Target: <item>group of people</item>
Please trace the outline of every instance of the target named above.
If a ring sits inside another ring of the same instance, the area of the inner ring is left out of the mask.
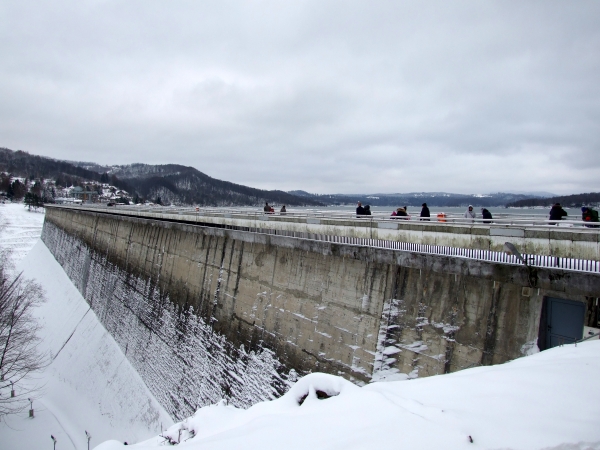
[[[411,216],[408,213],[408,206],[398,207],[391,215],[391,218],[396,219],[410,220]],[[369,205],[363,206],[360,200],[357,205],[356,212],[357,216],[371,215],[370,207]],[[421,211],[418,219],[424,221],[429,221],[431,216],[427,203],[423,203]],[[492,215],[490,211],[485,208],[481,208],[482,218],[484,219],[483,223],[491,223]],[[473,221],[476,217],[476,215],[471,204],[464,214],[464,217]]]
[[[368,205],[362,206],[362,203],[360,201],[357,203],[356,214],[358,216],[362,216],[371,215],[370,205]]]
[[[596,228],[600,227],[600,225],[592,225],[592,223],[600,222],[598,211],[597,211],[590,207],[584,206],[581,208],[582,214],[582,219],[585,223],[585,227]],[[568,216],[568,214],[562,207],[560,203],[555,203],[551,208],[549,216],[549,221],[554,221],[563,220],[563,218]]]
[[[408,220],[410,219],[410,215],[409,215],[407,210],[407,206],[403,206],[405,207],[400,207],[396,210],[392,212],[391,217],[391,218]]]
[[[493,219],[493,217],[490,211],[486,208],[481,208],[481,213],[483,221],[483,223],[491,223],[491,219]],[[472,205],[469,205],[467,209],[464,214],[464,217],[472,222],[477,218]]]
[[[408,206],[398,207],[391,215],[391,218],[395,219],[410,220],[411,216],[408,213]],[[428,207],[426,203],[422,203],[422,209],[420,213],[420,220],[424,220],[429,221],[430,216],[430,212]]]
[[[264,207],[263,209],[265,214],[273,214],[275,213],[275,209],[266,202]],[[281,209],[280,210],[280,214],[284,214],[287,212],[286,209],[286,205],[282,205]]]
[[[408,206],[398,207],[391,215],[391,218],[395,219],[399,219],[410,220],[411,217],[408,213]],[[370,205],[363,206],[360,200],[357,204],[356,212],[356,216],[372,215],[370,208]],[[420,214],[421,220],[429,220],[430,214],[429,208],[428,208],[426,203],[422,203],[422,209]]]
[[[594,225],[590,224],[600,222],[599,215],[597,211],[590,207],[585,206],[581,208],[582,214],[582,220],[587,223],[584,226],[596,228],[600,227],[600,225]],[[562,207],[560,203],[555,203],[551,208],[549,216],[549,221],[559,221],[568,216],[568,214]],[[391,218],[396,219],[410,220],[411,217],[408,213],[408,206],[398,207],[391,215]],[[372,215],[370,205],[363,206],[359,200],[356,210],[356,216],[368,216]],[[426,203],[423,202],[419,220],[430,221],[430,211]],[[472,205],[469,205],[464,214],[464,218],[474,222],[477,216]],[[486,208],[481,208],[481,217],[484,223],[491,223],[492,215],[490,211]],[[275,209],[266,202],[264,208],[265,214],[275,214]],[[280,214],[286,214],[286,207],[284,204],[280,210]]]

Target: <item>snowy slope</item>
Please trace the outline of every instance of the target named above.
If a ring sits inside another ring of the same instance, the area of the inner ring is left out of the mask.
[[[0,450],[51,448],[50,433],[58,439],[57,449],[87,449],[85,430],[91,432],[93,444],[109,438],[117,438],[123,441],[137,441],[156,434],[164,426],[172,425],[172,420],[155,400],[112,338],[102,326],[72,283],[39,238],[43,220],[43,213],[29,213],[20,205],[5,205],[0,211],[3,220],[11,225],[0,231],[0,242],[7,247],[16,249],[17,270],[23,270],[25,277],[36,279],[44,287],[48,301],[35,312],[43,327],[41,348],[51,356],[51,364],[30,383],[43,387],[34,397],[35,419],[27,419],[27,412],[8,418],[6,423],[0,423]],[[20,231],[19,223],[27,224],[26,232],[37,229],[36,236],[32,233],[25,237]],[[19,262],[19,256],[32,247],[26,257]]]
[[[0,203],[0,248],[5,249],[10,249],[13,255],[13,260],[17,262],[23,259],[35,244],[40,237],[44,218],[44,211],[42,208],[30,211],[21,204],[16,204],[10,203],[4,204]]]
[[[312,374],[303,378],[279,400],[257,404],[246,411],[222,404],[202,408],[192,417],[172,427],[164,434],[187,449],[238,449],[255,450],[278,449],[456,449],[600,449],[600,384],[596,381],[600,368],[600,340],[557,348],[498,366],[474,368],[451,374],[407,381],[376,383],[360,388],[339,377],[322,374]],[[165,446],[164,438],[158,437],[134,446],[138,450]],[[114,450],[122,448],[122,444],[113,441],[100,444],[95,450]],[[322,400],[317,399],[316,390],[338,395]],[[301,406],[298,401],[307,394],[307,398]]]

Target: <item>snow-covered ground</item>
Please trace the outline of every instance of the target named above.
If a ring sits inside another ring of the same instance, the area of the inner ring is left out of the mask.
[[[188,449],[311,449],[515,449],[600,450],[600,384],[597,380],[600,369],[600,340],[552,349],[499,366],[473,368],[457,373],[415,380],[379,383],[358,387],[339,377],[322,374],[313,374],[303,378],[281,399],[258,404],[245,411],[222,403],[204,408],[185,421],[174,425],[149,393],[116,344],[106,332],[42,242],[20,237],[20,223],[40,230],[43,214],[29,213],[19,205],[0,206],[0,213],[9,224],[0,235],[0,242],[17,249],[17,256],[31,250],[19,265],[26,275],[37,279],[46,289],[48,301],[37,313],[44,326],[44,346],[55,358],[37,380],[46,385],[35,401],[36,419],[28,419],[25,413],[0,424],[0,449],[51,449],[50,433],[58,438],[57,449],[86,449],[85,429],[93,435],[92,444],[99,450],[121,450],[124,441],[141,442],[133,447],[146,450],[167,445],[166,438]],[[159,437],[160,422],[169,429]],[[323,392],[332,397],[321,400],[316,397]]]
[[[413,380],[371,384],[361,388],[339,377],[322,374],[313,374],[299,380],[288,393],[278,400],[258,404],[246,411],[222,404],[202,408],[192,417],[172,427],[164,435],[134,446],[139,449],[152,449],[164,445],[167,436],[187,449],[242,449],[253,450],[276,449],[296,450],[339,449],[546,449],[567,450],[600,449],[600,384],[597,380],[600,369],[600,340],[557,348],[496,366],[474,368],[451,374]],[[96,450],[114,450],[122,448],[122,444],[114,441],[99,445]],[[334,396],[321,400],[316,397],[317,390]]]
[[[44,209],[40,207],[37,211],[33,209],[30,211],[20,203],[10,203],[0,204],[0,249],[11,249],[14,263],[17,263],[23,259],[33,247],[38,240],[41,234],[44,218]]]
[[[51,355],[51,364],[27,384],[40,386],[41,390],[33,395],[35,418],[30,420],[27,411],[11,417],[0,423],[0,450],[22,450],[52,448],[51,433],[58,439],[56,449],[87,449],[86,430],[92,435],[92,446],[110,438],[134,442],[150,437],[174,422],[153,397],[114,341],[99,322],[93,312],[39,238],[43,222],[44,212],[30,212],[17,203],[0,206],[0,235],[0,244],[14,251],[13,257],[17,267],[26,277],[36,279],[45,289],[47,300],[35,313],[43,327],[41,349]],[[17,385],[16,390],[26,387]]]

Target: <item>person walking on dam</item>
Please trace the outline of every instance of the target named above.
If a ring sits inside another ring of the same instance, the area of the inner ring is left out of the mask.
[[[476,217],[476,213],[474,212],[473,207],[472,205],[469,205],[467,210],[465,211],[464,216],[466,219],[470,219],[471,222],[473,222]]]
[[[555,203],[551,208],[549,215],[549,220],[553,221],[558,220],[563,220],[563,217],[567,217],[568,213],[563,209],[560,203]],[[556,225],[555,223],[552,224]]]
[[[422,205],[422,209],[420,214],[421,220],[429,221],[430,215],[430,211],[426,203],[423,203]]]

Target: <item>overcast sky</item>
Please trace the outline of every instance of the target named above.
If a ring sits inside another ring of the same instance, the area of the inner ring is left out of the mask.
[[[0,146],[61,159],[92,161],[104,164],[171,163],[190,165],[213,177],[264,189],[301,189],[316,193],[384,193],[432,191],[467,193],[546,191],[561,194],[600,191],[600,1],[436,1],[207,1],[153,0],[103,1],[4,1],[0,2]]]

